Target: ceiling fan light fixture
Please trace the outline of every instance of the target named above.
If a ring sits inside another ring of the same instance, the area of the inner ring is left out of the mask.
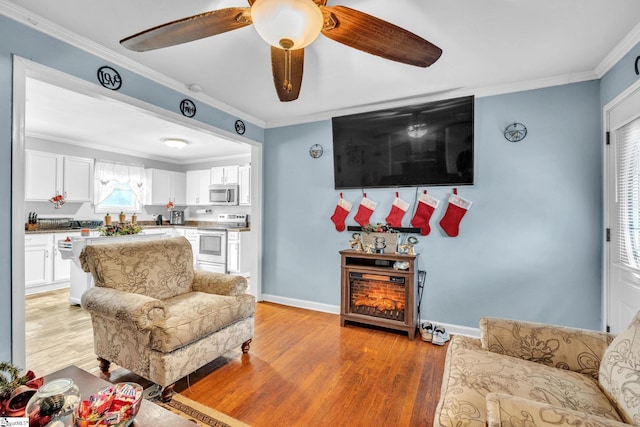
[[[264,40],[274,47],[288,49],[301,49],[312,43],[320,33],[323,23],[323,16],[319,7],[311,0],[258,0],[251,6],[251,16],[255,29]],[[285,41],[285,45],[290,47],[285,47],[282,42]]]
[[[421,124],[416,124],[407,126],[407,133],[409,137],[414,138],[420,138],[426,135],[428,131],[426,123],[419,123]]]
[[[164,144],[168,146],[169,147],[177,149],[181,149],[185,147],[189,144],[189,142],[183,139],[173,138],[166,138],[168,139],[164,139]]]

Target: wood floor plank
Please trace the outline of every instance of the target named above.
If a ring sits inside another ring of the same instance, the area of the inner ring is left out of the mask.
[[[439,394],[447,346],[437,346],[421,341],[419,335],[411,342],[404,333],[350,324],[340,327],[339,316],[264,302],[257,305],[255,335],[248,355],[242,355],[239,349],[230,352],[177,383],[176,390],[187,397],[254,426],[431,426]],[[90,318],[80,307],[68,305],[68,292],[54,291],[27,298],[27,364],[40,376],[70,364],[75,364],[93,373],[99,374],[94,354]],[[112,371],[112,380],[144,380],[116,366]]]

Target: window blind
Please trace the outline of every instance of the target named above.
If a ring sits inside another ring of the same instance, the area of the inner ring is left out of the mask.
[[[637,119],[615,131],[616,157],[616,188],[617,222],[616,228],[617,252],[616,261],[626,267],[640,271],[640,119]]]

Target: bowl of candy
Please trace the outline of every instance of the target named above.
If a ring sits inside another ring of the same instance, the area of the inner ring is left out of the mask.
[[[108,386],[101,389],[87,399],[81,401],[75,413],[74,420],[75,427],[101,427],[105,426],[116,427],[126,427],[133,423],[134,419],[138,412],[142,401],[143,389],[138,383],[126,382]]]

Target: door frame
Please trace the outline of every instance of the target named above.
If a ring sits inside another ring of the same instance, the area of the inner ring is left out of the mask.
[[[25,128],[25,110],[26,78],[30,77],[110,101],[114,100],[130,105],[156,117],[209,133],[217,134],[251,146],[251,236],[251,245],[255,250],[251,270],[250,287],[259,302],[262,298],[262,217],[263,213],[262,196],[263,145],[255,141],[225,132],[213,126],[181,116],[159,107],[121,93],[103,89],[89,82],[49,67],[18,56],[13,56],[12,139],[12,158],[11,237],[12,241],[11,262],[12,350],[12,359],[13,363],[26,369],[26,361],[25,268],[24,244],[25,160],[26,137]]]
[[[607,133],[610,132],[610,117],[611,111],[633,94],[640,90],[640,80],[638,80],[609,102],[603,108],[603,123],[602,127],[603,131],[602,138],[604,150],[603,161],[603,217],[604,221],[603,234],[603,261],[602,284],[602,313],[601,326],[603,331],[607,330],[609,323],[609,312],[610,274],[609,267],[611,260],[611,245],[607,238],[607,230],[611,230],[611,219],[609,201],[611,196],[610,191],[610,179],[616,179],[613,175],[614,171],[610,170],[610,165],[612,153],[609,145],[607,145]]]

